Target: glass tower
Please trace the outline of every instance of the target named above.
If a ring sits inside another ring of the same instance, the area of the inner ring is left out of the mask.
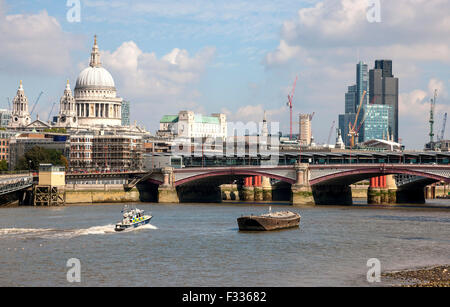
[[[356,73],[357,89],[357,106],[359,106],[359,104],[363,95],[363,92],[366,91],[366,93],[365,97],[363,101],[363,105],[369,103],[369,73],[368,66],[367,64],[363,62],[359,62],[357,65]]]
[[[392,107],[388,105],[374,104],[369,104],[364,107],[366,116],[363,129],[364,131],[364,141],[372,140],[377,139],[382,139],[386,140],[391,138],[389,130],[389,119],[392,118]]]
[[[399,125],[398,121],[399,109],[398,105],[399,103],[399,79],[394,77],[392,71],[392,60],[375,60],[375,68],[369,71],[369,81],[370,103],[372,104],[389,105],[392,109],[391,113],[392,115],[389,119],[389,135],[394,135],[394,140],[392,141],[398,142],[399,136]]]

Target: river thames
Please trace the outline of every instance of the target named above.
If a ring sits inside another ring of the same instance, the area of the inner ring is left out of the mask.
[[[114,232],[114,225],[120,218],[123,205],[78,205],[49,208],[20,207],[14,208],[0,208],[0,286],[224,286],[228,287],[259,286],[382,286],[387,283],[370,284],[366,277],[368,270],[367,261],[371,258],[379,259],[382,271],[395,270],[450,263],[450,200],[434,200],[429,204],[418,207],[371,207],[360,203],[350,207],[328,206],[301,208],[272,204],[272,210],[291,210],[301,214],[300,229],[255,233],[238,231],[236,219],[241,215],[266,213],[270,205],[252,204],[189,204],[163,205],[139,203],[137,207],[150,212],[153,216],[151,224],[138,229],[119,233]],[[79,259],[81,266],[81,283],[67,282],[67,261],[72,258]]]

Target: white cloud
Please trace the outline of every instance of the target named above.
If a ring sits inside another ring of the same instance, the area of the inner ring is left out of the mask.
[[[287,108],[271,109],[267,110],[260,104],[258,105],[248,105],[241,107],[235,112],[230,111],[226,108],[222,108],[221,112],[227,115],[227,121],[232,122],[243,122],[245,123],[250,122],[261,123],[264,117],[264,112],[266,112],[267,120],[275,122],[280,122],[280,120],[286,113]]]
[[[192,56],[184,49],[175,48],[167,54],[159,58],[154,52],[143,52],[134,41],[124,42],[113,52],[106,51],[102,52],[102,58],[103,66],[110,71],[115,79],[119,95],[132,101],[132,114],[137,119],[155,123],[159,122],[161,116],[167,113],[177,113],[181,109],[187,109],[199,112],[203,110],[197,103],[200,94],[195,86],[204,75],[207,65],[213,60],[215,53],[215,47],[205,47]]]
[[[441,132],[443,115],[446,113],[450,114],[450,104],[448,98],[448,94],[443,81],[433,78],[428,83],[427,89],[417,89],[410,92],[401,94],[399,97],[399,120],[401,135],[404,142],[411,144],[420,149],[429,138],[429,124],[431,104],[430,101],[434,94],[434,90],[438,89],[438,95],[435,108],[434,117],[435,122],[434,127],[435,138]]]
[[[367,20],[368,1],[359,0],[324,0],[311,7],[300,9],[296,17],[283,23],[277,48],[266,54],[263,63],[267,70],[288,75],[300,74],[299,84],[303,85],[302,106],[312,106],[316,112],[316,119],[323,123],[316,132],[320,138],[328,134],[327,124],[344,111],[344,96],[347,86],[355,83],[355,65],[361,59],[373,67],[373,61],[377,59],[388,58],[393,60],[395,76],[400,78],[400,125],[400,134],[407,140],[406,145],[422,148],[425,138],[417,138],[421,131],[416,129],[418,121],[426,124],[429,107],[425,100],[433,93],[426,87],[438,88],[440,93],[438,100],[444,103],[436,106],[436,113],[445,111],[446,92],[442,81],[430,80],[430,72],[443,78],[450,64],[450,2],[446,0],[427,1],[423,0],[409,0],[381,1],[381,23],[372,23]]]
[[[299,9],[297,19],[284,22],[281,33],[280,47],[266,56],[266,66],[281,64],[287,58],[304,58],[306,54],[310,57],[322,58],[326,55],[330,56],[336,53],[355,55],[357,47],[362,55],[376,57],[381,54],[389,54],[391,58],[407,60],[436,61],[450,62],[450,17],[446,15],[450,10],[450,2],[445,0],[428,1],[420,0],[407,0],[385,1],[381,2],[382,22],[378,23],[370,23],[367,19],[367,2],[359,0],[338,0],[337,5],[335,0],[325,0],[311,8]],[[295,56],[289,51],[298,52]]]
[[[90,9],[86,14],[85,18],[91,21],[106,23],[137,23],[141,26],[151,24],[156,25],[145,30],[147,34],[157,38],[163,32],[165,37],[175,38],[180,36],[194,38],[209,36],[231,37],[235,40],[250,41],[271,40],[277,37],[274,29],[278,29],[281,24],[284,16],[292,14],[292,8],[300,6],[298,0],[281,0],[275,1],[269,0],[247,1],[239,0],[216,1],[206,0],[174,0],[170,1],[162,0],[154,0],[150,1],[144,0],[127,1],[123,0],[106,1],[102,0],[85,0],[83,5]]]
[[[64,32],[61,27],[56,18],[49,16],[45,10],[37,14],[32,14],[28,15],[22,14],[8,15],[5,8],[4,1],[0,0],[0,56],[2,60],[1,66],[2,70],[10,72],[34,72],[56,74],[60,74],[67,71],[72,66],[70,52],[79,45],[79,40],[73,35]]]

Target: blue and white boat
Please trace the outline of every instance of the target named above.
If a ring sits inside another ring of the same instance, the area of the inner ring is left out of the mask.
[[[136,228],[144,225],[149,224],[150,221],[152,217],[151,215],[146,215],[144,214],[144,210],[142,210],[135,208],[129,208],[126,204],[122,212],[123,219],[115,225],[115,231],[122,231],[131,228]]]

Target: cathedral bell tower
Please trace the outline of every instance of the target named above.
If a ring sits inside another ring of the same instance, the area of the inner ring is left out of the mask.
[[[60,111],[58,117],[58,126],[65,127],[74,127],[78,125],[76,114],[76,105],[75,98],[73,97],[69,82],[67,79],[66,87],[63,95],[60,100]]]
[[[12,116],[10,123],[10,127],[23,127],[29,125],[31,122],[31,118],[30,114],[28,110],[28,100],[24,92],[22,81],[20,81],[20,85],[16,95],[13,101],[13,105]]]

